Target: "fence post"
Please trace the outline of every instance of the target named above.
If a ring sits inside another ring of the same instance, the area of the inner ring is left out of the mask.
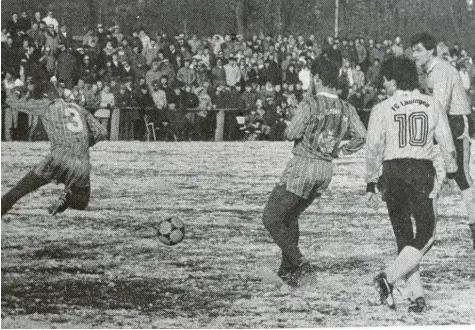
[[[224,133],[224,126],[225,116],[225,112],[224,110],[220,110],[216,112],[216,124],[215,137],[215,141],[218,142],[223,141]]]
[[[119,140],[120,120],[120,111],[122,111],[118,108],[114,108],[111,112],[111,123],[110,128],[111,126],[110,139],[111,141],[115,141]]]

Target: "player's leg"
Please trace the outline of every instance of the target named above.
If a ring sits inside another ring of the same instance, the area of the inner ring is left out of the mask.
[[[90,176],[88,176],[76,182],[73,184],[67,185],[57,200],[50,206],[49,211],[51,215],[53,215],[64,212],[68,208],[83,210],[87,207],[89,202],[91,189],[90,184]]]
[[[293,211],[289,213],[287,225],[288,231],[288,235],[292,242],[298,246],[300,235],[299,226],[299,222],[298,220],[302,212],[306,210],[320,194],[318,190],[324,183],[318,183],[309,195],[309,198],[305,199],[300,203],[297,206]],[[278,273],[279,275],[288,273],[294,270],[292,264],[286,256],[282,253],[282,261]]]
[[[454,179],[461,190],[461,195],[467,210],[469,220],[469,224],[472,234],[474,250],[475,248],[475,190],[472,179],[470,176],[469,163],[470,165],[470,141],[468,137],[468,120],[467,116],[455,115],[449,115],[449,123],[452,133],[457,154],[457,161],[458,169]]]
[[[49,183],[49,181],[45,179],[41,176],[35,173],[35,171],[29,171],[16,185],[16,186],[9,191],[2,197],[1,202],[1,214],[2,216],[8,212],[13,206],[16,202],[24,196],[34,191],[40,187]]]
[[[275,186],[265,207],[263,214],[263,222],[266,229],[267,229],[277,245],[281,248],[283,255],[289,263],[292,268],[297,268],[302,261],[303,256],[295,241],[295,235],[293,239],[289,235],[289,219],[292,218],[296,208],[302,203],[303,198],[302,198],[291,192],[287,191],[285,183]],[[298,228],[293,223],[291,226],[294,230]]]

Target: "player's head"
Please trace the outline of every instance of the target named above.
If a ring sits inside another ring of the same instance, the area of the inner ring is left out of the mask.
[[[318,91],[321,87],[332,88],[336,88],[338,80],[339,68],[332,62],[322,57],[321,57],[311,66],[311,73],[313,76],[313,83],[315,84],[314,88]]]
[[[435,37],[425,32],[419,33],[414,35],[411,39],[411,44],[414,58],[418,66],[425,66],[429,62],[433,55],[436,55],[437,39],[436,41]]]
[[[404,56],[400,56],[402,57],[390,58],[383,62],[381,73],[384,80],[383,85],[387,92],[387,94],[392,95],[397,89],[407,91],[412,91],[419,88],[419,82],[417,70],[415,63],[410,59]]]

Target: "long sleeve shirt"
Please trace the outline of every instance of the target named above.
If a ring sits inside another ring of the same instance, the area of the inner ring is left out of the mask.
[[[455,68],[451,66],[448,62],[438,58],[433,58],[429,64],[427,70],[427,82],[429,93],[441,104],[443,109],[450,115],[469,115],[471,112],[466,92],[459,74]]]
[[[322,92],[318,94],[316,98],[312,96],[305,98],[299,105],[299,109],[287,128],[285,132],[287,140],[296,141],[292,152],[295,155],[311,158],[316,158],[330,161],[337,156],[340,151],[346,154],[355,152],[362,148],[365,142],[366,130],[364,126],[360,120],[354,107],[347,102],[339,99],[336,95]],[[351,139],[347,144],[341,145],[342,140],[347,132],[350,132]]]
[[[93,134],[95,142],[106,139],[107,135],[107,130],[86,110],[82,107],[73,103],[68,103],[61,99],[57,99],[53,101],[46,99],[31,99],[27,100],[25,96],[19,99],[15,96],[7,97],[6,103],[11,107],[19,111],[34,115],[41,117],[51,145],[51,152],[69,153],[76,156],[89,157],[88,149],[90,145],[89,136],[90,131]]]
[[[440,146],[446,166],[448,172],[455,172],[457,168],[454,143],[449,126],[447,115],[440,104],[435,98],[422,94],[417,90],[410,92],[397,90],[393,96],[375,106],[372,110],[368,127],[367,142],[366,171],[366,183],[374,183],[378,181],[380,169],[384,160],[401,159],[421,159],[432,160],[434,144],[434,138]]]

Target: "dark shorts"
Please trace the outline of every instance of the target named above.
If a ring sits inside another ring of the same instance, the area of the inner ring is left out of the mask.
[[[34,173],[47,182],[55,181],[58,183],[62,183],[70,187],[83,187],[85,188],[90,186],[90,174],[91,166],[88,158],[84,157],[78,157],[66,155],[56,155],[50,154],[37,165],[34,169]]]
[[[385,197],[391,222],[396,239],[399,253],[406,246],[411,246],[422,251],[424,254],[429,249],[433,241],[433,237],[435,232],[435,214],[433,205],[433,201],[429,196],[434,187],[435,175],[435,170],[431,161],[427,160],[405,159],[384,161],[382,179],[385,192]],[[415,230],[414,230],[411,218],[414,218],[415,224]]]
[[[457,184],[462,191],[468,189],[472,182],[469,172],[470,154],[470,143],[467,138],[459,139],[468,129],[467,125],[469,124],[467,116],[461,115],[449,115],[448,117],[451,130],[457,155],[457,163],[458,169],[454,178]]]

